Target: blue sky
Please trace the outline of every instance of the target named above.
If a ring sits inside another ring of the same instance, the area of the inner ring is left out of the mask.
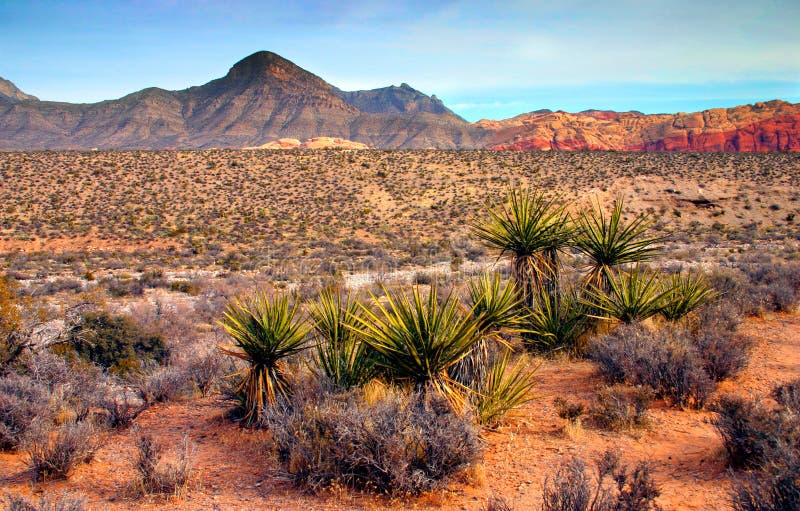
[[[0,75],[42,99],[85,103],[115,98],[151,85],[174,90],[201,84],[225,74],[236,61],[258,50],[272,50],[345,90],[365,89],[406,82],[425,93],[435,94],[465,119],[503,118],[542,108],[576,111],[591,108],[642,111],[646,113],[688,111],[778,98],[800,103],[800,1],[792,0],[739,1],[573,0],[503,2],[453,1],[258,2],[251,0],[20,1],[4,0],[0,2]]]

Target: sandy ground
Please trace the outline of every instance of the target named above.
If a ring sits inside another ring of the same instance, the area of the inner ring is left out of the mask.
[[[545,362],[539,370],[538,399],[526,406],[510,424],[486,435],[485,464],[452,485],[450,489],[410,500],[395,501],[341,490],[320,496],[305,495],[284,478],[270,456],[264,451],[265,433],[242,430],[224,418],[227,405],[217,397],[151,407],[136,422],[168,445],[175,445],[185,432],[196,445],[197,477],[186,498],[134,500],[128,489],[132,474],[132,432],[108,433],[94,461],[78,468],[70,480],[33,485],[22,454],[0,453],[0,487],[10,492],[55,494],[65,491],[85,494],[92,510],[217,510],[226,511],[260,509],[280,510],[411,509],[479,510],[490,494],[504,496],[518,510],[539,509],[544,477],[564,456],[579,455],[588,461],[609,448],[620,449],[626,462],[651,461],[662,492],[659,502],[665,510],[717,510],[730,508],[729,491],[731,480],[720,439],[710,423],[711,412],[670,409],[657,401],[652,412],[653,424],[648,430],[616,433],[585,428],[567,436],[563,431],[564,421],[558,418],[552,404],[555,396],[566,396],[572,401],[589,400],[601,382],[590,362],[555,360]],[[765,394],[776,384],[800,377],[800,315],[776,315],[748,320],[741,331],[758,340],[751,365],[734,380],[723,383],[720,390]]]

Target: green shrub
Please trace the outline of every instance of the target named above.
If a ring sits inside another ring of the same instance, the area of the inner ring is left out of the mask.
[[[118,374],[124,374],[141,368],[145,362],[163,363],[169,355],[169,350],[163,338],[159,335],[146,332],[137,327],[130,319],[124,316],[113,316],[105,312],[85,314],[83,323],[72,330],[69,347],[80,357]]]

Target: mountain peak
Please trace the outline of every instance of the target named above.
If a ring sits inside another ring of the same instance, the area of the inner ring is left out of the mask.
[[[30,95],[24,93],[13,83],[0,77],[0,98],[6,99],[14,103],[21,101],[38,101],[37,97]]]
[[[285,80],[302,75],[312,75],[290,61],[270,51],[258,51],[234,64],[226,77],[236,79],[244,79],[263,78],[270,76],[281,80]]]

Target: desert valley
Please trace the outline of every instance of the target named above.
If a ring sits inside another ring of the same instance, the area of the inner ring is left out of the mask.
[[[346,92],[272,52],[260,51],[236,63],[224,77],[178,91],[151,87],[114,100],[83,104],[39,100],[0,78],[0,492],[7,511],[336,509],[503,510],[786,510],[800,504],[800,104],[779,100],[687,113],[540,110],[505,119],[467,122],[442,102],[407,85]]]

